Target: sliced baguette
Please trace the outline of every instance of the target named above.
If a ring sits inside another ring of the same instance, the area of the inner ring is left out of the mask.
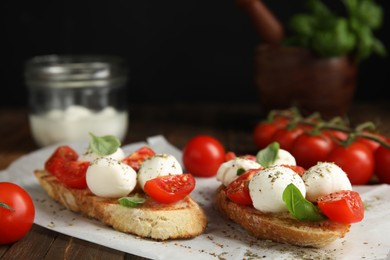
[[[170,204],[162,204],[155,201],[145,195],[146,202],[134,208],[129,208],[119,205],[116,199],[110,199],[98,197],[93,194],[87,189],[77,189],[69,188],[58,181],[56,177],[43,170],[37,170],[34,173],[40,184],[50,197],[57,201],[67,208],[88,217],[96,219],[109,226],[119,231],[135,235],[141,237],[160,241],[174,239],[187,239],[195,237],[204,232],[207,224],[207,219],[202,208],[189,196],[178,202]],[[138,193],[142,191],[138,190]]]
[[[322,247],[329,244],[339,238],[344,237],[349,230],[350,224],[342,224],[328,220],[316,222],[303,221],[299,221],[294,218],[288,213],[279,214],[263,213],[252,207],[239,205],[227,198],[225,191],[225,186],[221,185],[216,192],[215,201],[215,206],[220,213],[226,218],[231,220],[242,226],[250,234],[257,238],[300,246],[311,247]]]

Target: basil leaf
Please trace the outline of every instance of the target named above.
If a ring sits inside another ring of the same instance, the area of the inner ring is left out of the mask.
[[[274,142],[270,144],[265,148],[259,151],[256,156],[256,160],[261,166],[266,167],[267,167],[271,165],[276,161],[280,146],[279,143],[275,142]]]
[[[245,174],[245,169],[241,168],[240,168],[238,169],[237,170],[236,175],[239,176],[243,174],[244,172]]]
[[[92,151],[97,154],[103,156],[111,154],[115,152],[121,144],[120,140],[114,136],[110,135],[102,136],[103,137],[98,137],[90,133],[90,134],[92,138],[89,144]]]
[[[286,205],[290,213],[296,218],[301,221],[320,221],[326,219],[324,215],[323,216],[317,207],[309,201],[305,199],[298,188],[293,184],[289,184],[285,189],[283,193],[282,198]]]
[[[125,207],[133,208],[138,206],[139,205],[145,202],[145,198],[142,197],[138,194],[133,195],[135,196],[127,197],[123,197],[118,199],[119,204]]]

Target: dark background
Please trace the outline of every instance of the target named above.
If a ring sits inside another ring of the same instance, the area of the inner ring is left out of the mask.
[[[27,92],[23,82],[23,62],[34,55],[55,54],[115,54],[126,58],[130,68],[129,98],[132,103],[158,102],[162,103],[181,102],[250,102],[258,100],[253,83],[253,55],[255,46],[261,42],[261,38],[256,32],[247,14],[242,10],[238,9],[234,1],[219,0],[209,1],[97,0],[48,0],[44,1],[8,0],[1,3],[6,5],[2,9],[2,63],[1,76],[2,80],[0,106],[25,106],[27,102]],[[356,101],[389,100],[386,88],[390,86],[389,75],[389,57],[383,58],[374,56],[360,64],[357,90],[355,96]],[[270,0],[264,1],[285,25],[293,13],[304,10],[303,1]],[[376,0],[385,10],[385,19],[382,28],[374,34],[389,48],[389,0]],[[324,0],[341,12],[340,1]]]

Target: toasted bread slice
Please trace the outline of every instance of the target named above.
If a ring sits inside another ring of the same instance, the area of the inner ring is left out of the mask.
[[[202,208],[189,196],[175,203],[169,204],[162,204],[155,201],[145,195],[146,202],[134,208],[129,208],[119,205],[116,199],[109,199],[96,196],[87,189],[77,189],[69,188],[57,180],[57,178],[44,170],[37,170],[34,173],[40,184],[50,197],[57,201],[72,211],[80,213],[85,216],[96,219],[109,226],[119,231],[135,235],[140,237],[163,241],[173,239],[188,239],[199,235],[204,232],[207,224],[207,219]]]
[[[273,213],[264,213],[259,211],[252,207],[247,206],[243,206],[233,202],[227,198],[225,191],[225,186],[221,185],[217,191],[215,199],[215,207],[221,212],[223,216],[239,224],[250,234],[260,239],[263,239],[300,246],[311,247],[322,247],[340,238],[344,237],[349,230],[350,224],[342,224],[329,220],[313,222],[305,221],[299,221],[294,218],[288,213],[277,214]]]

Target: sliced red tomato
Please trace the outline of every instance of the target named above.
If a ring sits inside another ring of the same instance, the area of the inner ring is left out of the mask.
[[[300,176],[303,176],[304,172],[305,174],[306,169],[300,166],[296,165],[281,165],[283,166],[291,169],[295,172]]]
[[[171,203],[176,202],[182,199],[191,193],[195,187],[195,180],[192,174],[185,173],[187,174],[160,176],[150,180],[145,183],[144,190],[146,194],[147,194],[155,200],[161,203]]]
[[[140,166],[144,160],[154,155],[155,154],[154,150],[147,146],[143,146],[134,152],[130,154],[121,161],[131,166],[135,171],[138,171],[140,167]]]
[[[347,224],[359,222],[364,218],[364,206],[361,198],[358,192],[354,191],[347,190],[344,190],[336,192],[320,197],[318,200],[318,206],[323,213],[330,219],[334,221]]]
[[[68,146],[59,146],[52,154],[45,163],[45,170],[46,170],[51,173],[54,174],[55,169],[58,169],[58,164],[62,162],[69,161],[75,161],[77,160],[79,156],[77,152],[75,150]]]
[[[234,181],[229,184],[225,191],[228,198],[234,202],[240,205],[252,206],[253,203],[249,192],[248,185],[254,174],[256,174],[260,169],[252,169],[245,172],[234,180]]]
[[[65,162],[61,164],[59,164],[59,168],[55,170],[56,174],[55,175],[59,180],[67,186],[73,188],[79,189],[83,189],[87,187],[86,178],[86,173],[90,163],[89,161],[72,161],[68,162]]]

